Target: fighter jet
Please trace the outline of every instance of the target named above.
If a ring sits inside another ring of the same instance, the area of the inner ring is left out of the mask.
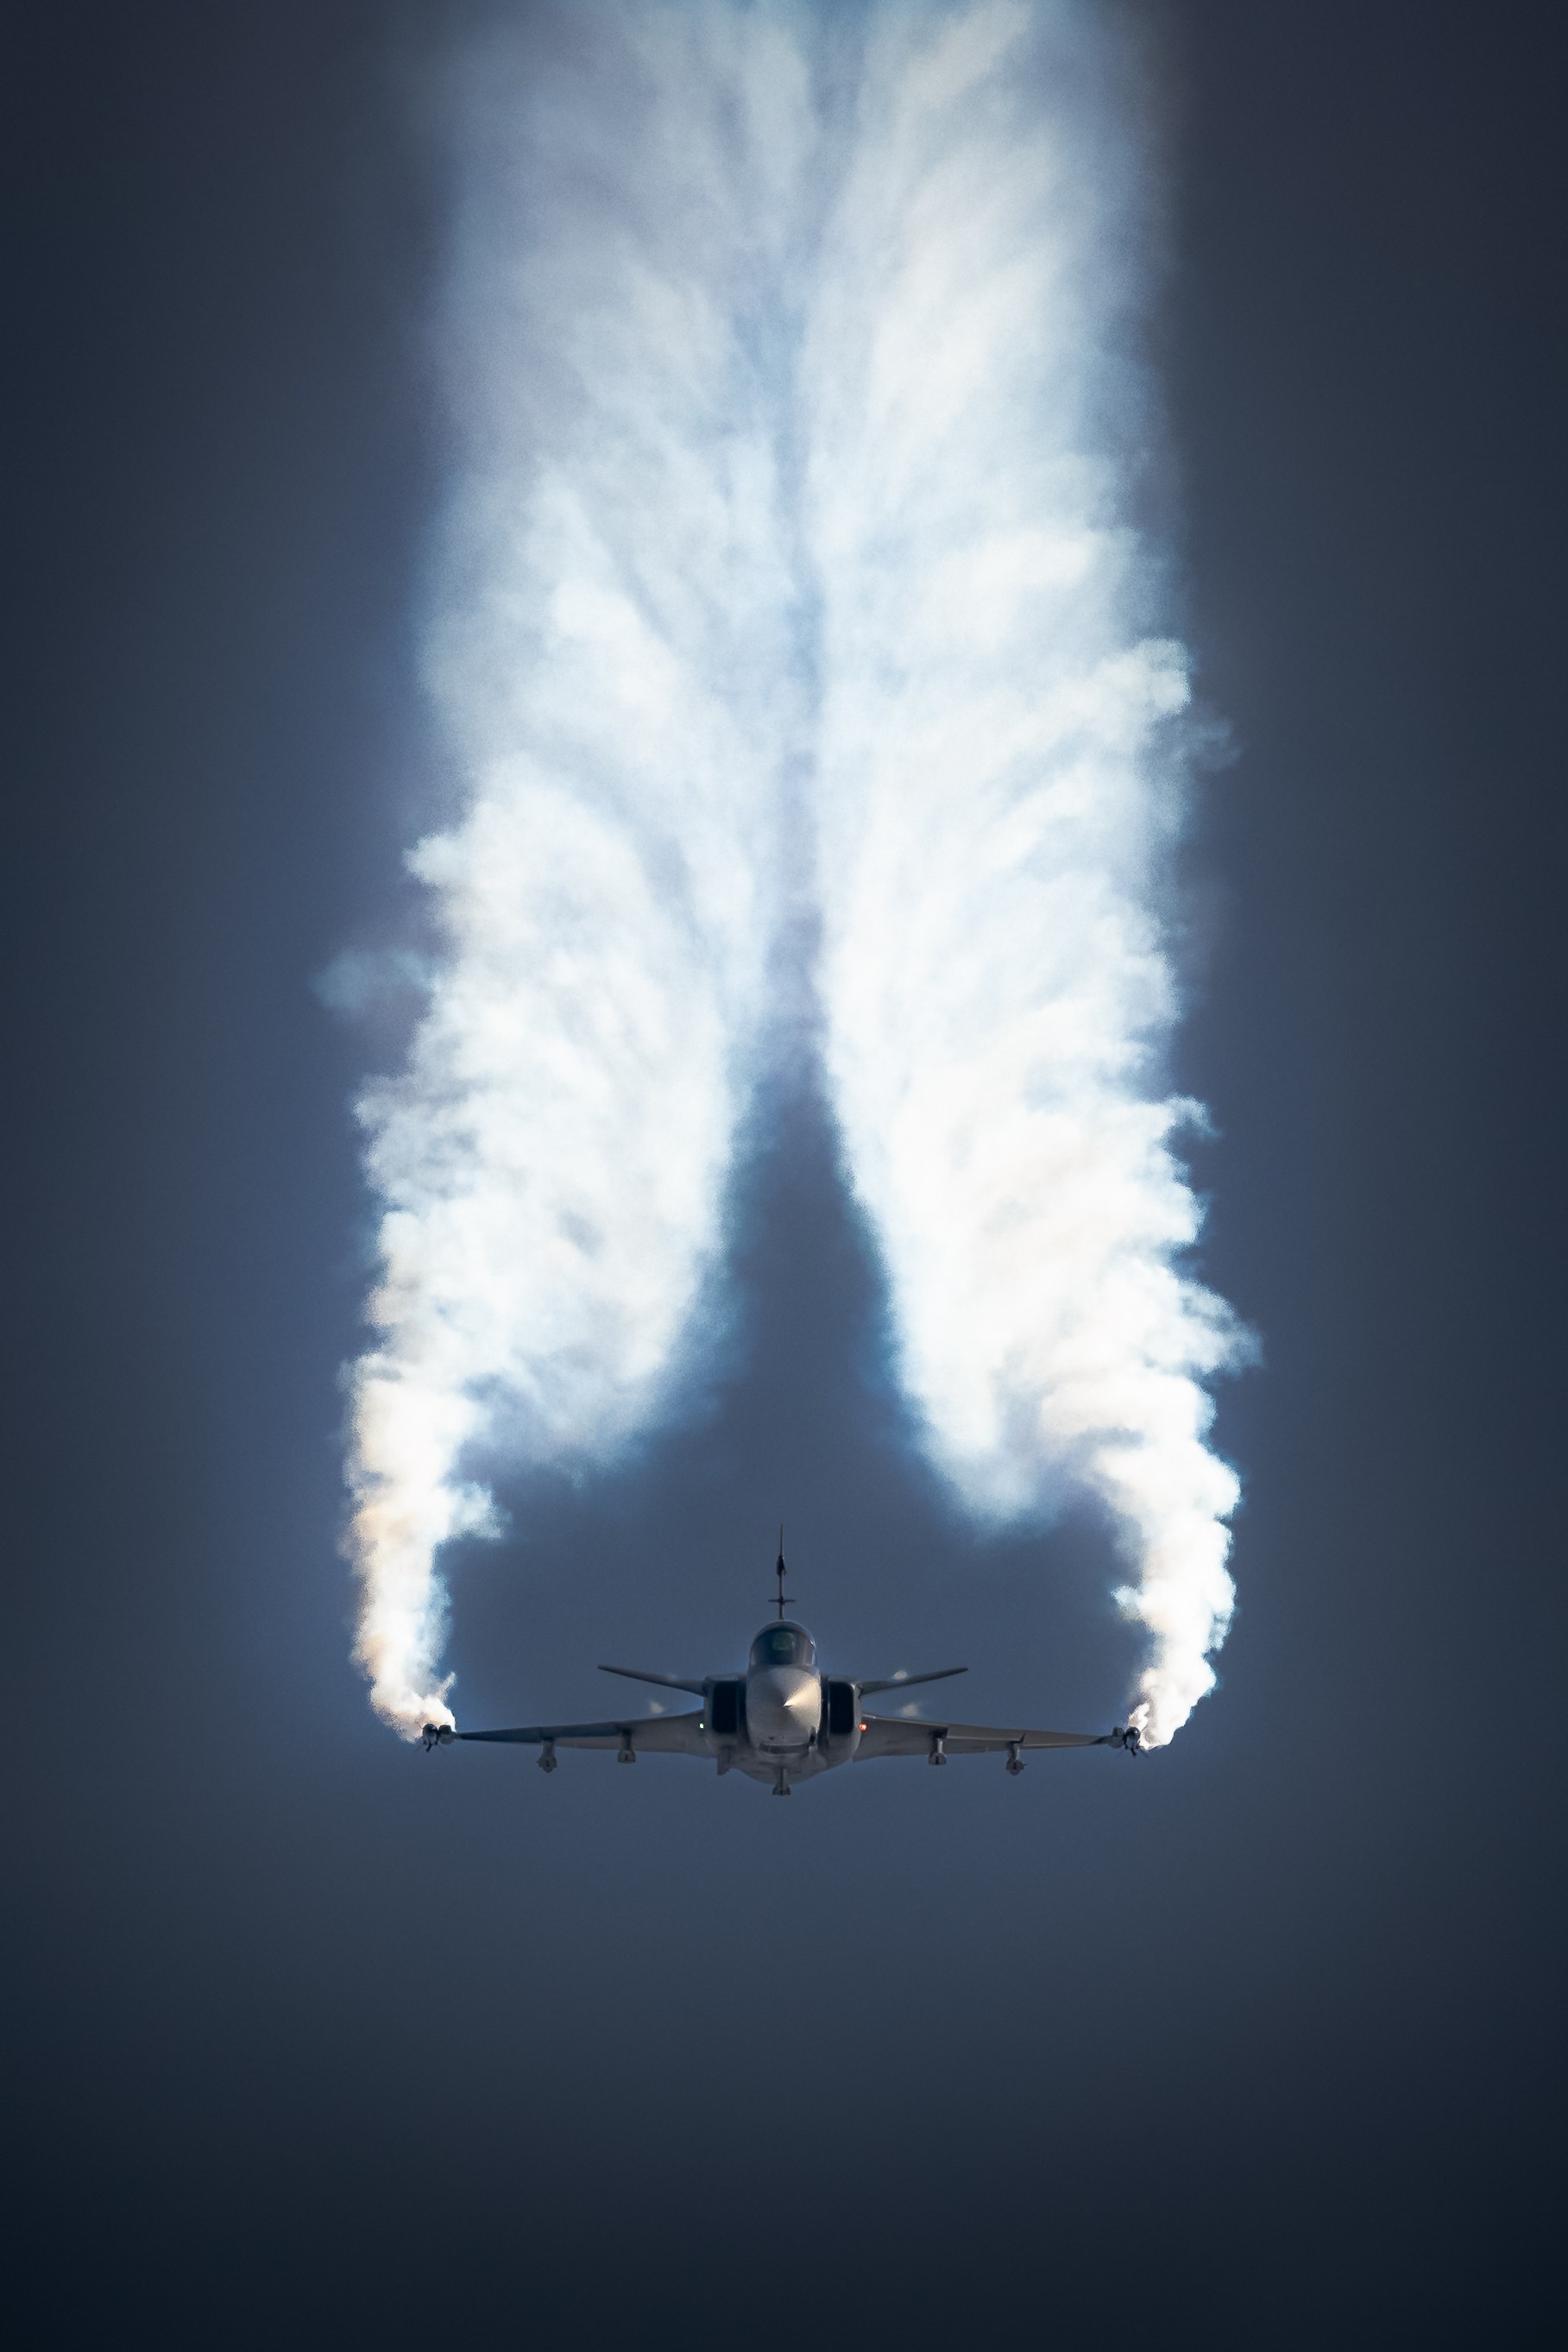
[[[963,1666],[869,1679],[839,1676],[820,1671],[815,1642],[804,1625],[786,1616],[785,1566],[781,1547],[777,1565],[777,1620],[765,1625],[751,1645],[747,1672],[693,1679],[610,1665],[599,1670],[636,1681],[699,1696],[700,1706],[679,1714],[476,1731],[427,1724],[422,1736],[425,1750],[463,1741],[538,1747],[540,1770],[555,1772],[559,1747],[614,1751],[622,1763],[635,1763],[640,1754],[678,1754],[713,1760],[720,1776],[735,1769],[788,1797],[800,1782],[852,1761],[918,1757],[943,1767],[951,1756],[1004,1752],[1009,1776],[1022,1772],[1026,1751],[1105,1746],[1140,1754],[1144,1744],[1135,1727],[1099,1735],[992,1726],[869,1712],[862,1703],[867,1696],[949,1679],[967,1671]]]

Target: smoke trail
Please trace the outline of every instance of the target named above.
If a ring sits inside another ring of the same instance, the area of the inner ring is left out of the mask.
[[[1188,698],[1184,650],[1159,634],[1160,572],[1131,522],[1148,425],[1133,348],[1145,200],[1103,17],[1080,7],[988,0],[969,8],[887,7],[873,20],[849,173],[822,256],[804,379],[810,416],[810,536],[823,613],[819,796],[828,1058],[854,1183],[880,1234],[892,1282],[904,1375],[937,1462],[976,1513],[997,1518],[1052,1508],[1076,1485],[1113,1511],[1133,1575],[1119,1601],[1153,1636],[1136,1717],[1153,1743],[1167,1739],[1207,1688],[1233,1601],[1226,1563],[1236,1478],[1205,1444],[1212,1410],[1201,1383],[1236,1352],[1227,1310],[1179,1269],[1200,1218],[1172,1140],[1197,1108],[1162,1096],[1159,1056],[1178,1007],[1155,906],[1183,797],[1173,724]]]
[[[768,22],[723,6],[565,10],[467,55],[453,85],[463,169],[449,297],[440,326],[457,475],[428,630],[428,679],[464,814],[409,859],[434,896],[444,947],[405,1069],[363,1096],[367,1171],[383,1206],[373,1346],[350,1372],[350,1543],[363,1592],[358,1647],[379,1712],[407,1734],[448,1714],[437,1669],[445,1602],[434,1559],[450,1538],[494,1528],[491,1499],[465,1468],[478,1446],[519,1461],[601,1462],[660,1406],[715,1239],[717,1201],[762,1023],[764,972],[778,907],[780,780],[798,735],[789,642],[794,600],[782,522],[776,320],[808,100],[800,53]]]
[[[1231,1473],[1207,1450],[1205,1381],[1235,1350],[1225,1308],[1180,1270],[1199,1219],[1174,1140],[1195,1107],[1165,1097],[1159,1059],[1178,1007],[1156,908],[1180,814],[1185,654],[1162,633],[1158,552],[1132,527],[1147,425],[1134,348],[1144,202],[1107,17],[1074,0],[908,0],[852,11],[762,0],[598,0],[541,14],[467,59],[454,109],[465,172],[444,343],[459,464],[429,644],[429,676],[464,814],[411,860],[436,898],[446,942],[405,1071],[364,1097],[368,1172],[384,1205],[374,1345],[352,1372],[351,1539],[365,1596],[359,1647],[380,1710],[406,1731],[442,1713],[440,1545],[493,1521],[473,1466],[486,1449],[523,1461],[601,1461],[661,1407],[706,1268],[734,1129],[763,1050],[765,973],[789,910],[795,777],[814,766],[824,1034],[849,1164],[886,1253],[906,1381],[937,1462],[979,1516],[1040,1514],[1085,1487],[1115,1512],[1134,1572],[1122,1601],[1153,1635],[1139,1719],[1164,1740],[1206,1689],[1228,1616]]]

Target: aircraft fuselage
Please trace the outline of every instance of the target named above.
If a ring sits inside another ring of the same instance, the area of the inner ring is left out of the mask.
[[[713,1678],[706,1686],[700,1730],[722,1769],[739,1769],[754,1777],[788,1787],[789,1780],[850,1760],[858,1727],[858,1693],[852,1684],[844,1683],[836,1713],[852,1719],[836,1740],[826,1733],[832,1693],[831,1679],[818,1673],[814,1641],[804,1627],[787,1619],[766,1626],[754,1641],[745,1675]]]
[[[796,1782],[852,1761],[884,1757],[920,1757],[940,1766],[952,1755],[1004,1753],[1009,1775],[1022,1771],[1025,1749],[1112,1746],[1138,1749],[1142,1742],[1134,1728],[1098,1735],[931,1719],[908,1707],[894,1717],[862,1712],[863,1696],[950,1679],[966,1669],[949,1668],[864,1681],[820,1672],[814,1641],[805,1627],[781,1616],[755,1637],[745,1672],[695,1680],[615,1665],[603,1669],[615,1675],[695,1693],[702,1703],[694,1712],[669,1713],[661,1707],[641,1720],[629,1714],[593,1722],[531,1725],[497,1730],[460,1730],[454,1725],[427,1724],[423,1734],[425,1748],[466,1741],[536,1746],[546,1774],[558,1769],[557,1748],[611,1749],[626,1764],[644,1754],[680,1754],[713,1759],[721,1774],[735,1769],[787,1796]]]

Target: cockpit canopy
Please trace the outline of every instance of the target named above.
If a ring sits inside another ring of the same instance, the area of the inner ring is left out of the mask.
[[[816,1654],[814,1641],[801,1625],[787,1621],[766,1627],[753,1642],[750,1655],[750,1664],[753,1670],[772,1667],[796,1667],[810,1671],[815,1671]]]

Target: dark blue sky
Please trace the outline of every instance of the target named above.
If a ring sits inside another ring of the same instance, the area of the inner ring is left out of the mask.
[[[393,2330],[643,2341],[1071,2330],[1181,2346],[1528,2342],[1543,2334],[1562,2090],[1562,592],[1563,513],[1556,20],[1544,8],[1153,0],[1175,158],[1176,268],[1162,334],[1184,470],[1192,636],[1240,756],[1209,787],[1190,857],[1207,940],[1181,1080],[1215,1107],[1205,1267],[1263,1334],[1268,1370],[1226,1391],[1219,1441],[1249,1482],[1223,1685],[1166,1753],[834,1775],[787,1807],[676,1760],[622,1772],[581,1757],[549,1780],[502,1750],[424,1758],[382,1729],[347,1662],[337,1370],[354,1350],[367,1223],[347,1108],[364,1042],[332,1026],[309,978],[349,940],[402,920],[398,859],[426,776],[409,620],[439,459],[416,357],[434,202],[402,127],[401,60],[461,11],[235,0],[13,16],[5,150],[10,688],[5,701],[10,2210],[34,2341],[358,2344]],[[913,1465],[879,1373],[879,1287],[809,1093],[774,1106],[735,1203],[743,1360],[710,1416],[610,1482],[510,1495],[515,1536],[459,1563],[453,1657],[466,1718],[598,1711],[601,1657],[699,1672],[737,1661],[765,1602],[773,1521],[789,1518],[794,1592],[831,1661],[866,1672],[967,1661],[976,1714],[1108,1720],[1130,1658],[1092,1525],[980,1547]]]

